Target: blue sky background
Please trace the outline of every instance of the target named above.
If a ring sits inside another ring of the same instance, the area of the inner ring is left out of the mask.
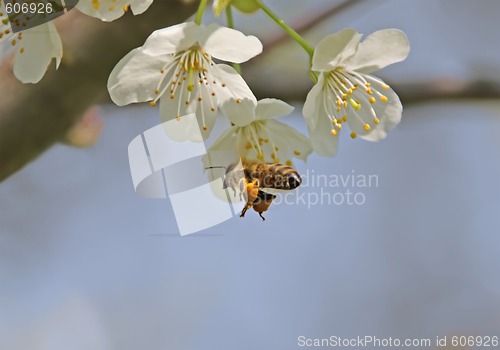
[[[380,186],[362,190],[367,200],[362,206],[334,205],[273,205],[264,223],[252,210],[244,220],[237,217],[194,236],[179,237],[169,200],[142,199],[134,193],[128,167],[127,145],[135,136],[159,123],[157,112],[149,107],[101,107],[106,125],[99,143],[92,149],[80,150],[58,145],[0,186],[0,348],[17,350],[74,349],[149,349],[201,350],[210,349],[297,349],[297,337],[364,336],[435,339],[437,335],[499,335],[500,323],[500,225],[497,217],[500,210],[500,108],[498,102],[462,101],[440,101],[404,107],[403,122],[384,141],[373,143],[343,137],[337,158],[311,157],[307,163],[296,166],[302,174],[313,169],[318,174],[377,174]],[[493,81],[499,77],[500,39],[497,17],[500,5],[493,1],[370,1],[319,27],[315,35],[323,35],[350,25],[364,33],[387,27],[398,27],[406,32],[413,47],[409,60],[383,71],[380,76],[397,83],[447,76],[470,79],[487,78]],[[285,9],[291,20],[308,8],[318,9],[330,1],[296,1],[296,6]],[[248,31],[266,33],[266,20],[247,18],[244,23]],[[305,132],[299,106],[296,114],[283,119]],[[294,63],[287,59],[287,66],[276,61],[276,82]],[[300,63],[301,53],[287,50]],[[285,2],[269,1],[276,9]],[[306,194],[318,188],[302,188]]]

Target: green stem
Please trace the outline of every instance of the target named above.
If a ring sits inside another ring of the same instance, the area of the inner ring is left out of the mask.
[[[199,25],[201,24],[201,21],[207,5],[208,1],[209,0],[201,0],[197,12],[195,20],[195,23]]]
[[[234,21],[233,17],[232,8],[230,4],[229,6],[227,6],[225,11],[226,13],[227,24],[229,28],[234,29]],[[241,67],[240,65],[236,63],[232,63],[233,68],[241,75]]]
[[[285,23],[285,22],[260,0],[254,0],[260,8],[262,10],[273,20],[294,40],[300,45],[301,45],[311,58],[312,58],[314,52],[314,48],[292,28]]]

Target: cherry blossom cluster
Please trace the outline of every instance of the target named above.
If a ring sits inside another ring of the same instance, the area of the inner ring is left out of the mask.
[[[396,93],[382,80],[372,75],[375,71],[405,59],[409,52],[409,43],[404,33],[396,29],[382,29],[368,36],[362,41],[362,35],[353,29],[345,29],[324,38],[314,48],[260,0],[214,0],[213,11],[218,16],[225,12],[228,20],[227,28],[215,23],[203,24],[202,19],[207,6],[207,0],[201,0],[194,22],[187,22],[154,31],[141,47],[134,49],[119,61],[108,77],[108,91],[114,103],[121,106],[133,103],[148,102],[153,106],[159,105],[159,112],[162,121],[179,120],[189,114],[195,114],[203,141],[209,137],[219,115],[224,115],[232,125],[210,146],[209,151],[232,151],[237,158],[292,165],[292,158],[305,160],[313,151],[324,156],[334,156],[337,152],[340,132],[349,126],[351,138],[359,137],[373,141],[384,139],[389,131],[401,121],[402,105]],[[262,10],[310,55],[310,75],[314,85],[305,99],[303,114],[308,130],[308,138],[290,126],[274,119],[290,114],[294,108],[284,102],[270,97],[258,101],[240,73],[240,64],[248,61],[262,52],[262,44],[257,37],[245,34],[233,28],[232,7],[247,14]],[[53,58],[59,66],[63,52],[60,38],[54,25],[50,22],[16,34],[12,33],[4,8],[4,2],[0,0],[0,43],[9,42],[15,49],[14,75],[24,83],[37,83],[42,77]],[[135,15],[146,11],[154,0],[80,0],[77,7],[81,12],[105,21],[114,21],[130,9]],[[181,138],[192,141],[192,136],[187,132]]]

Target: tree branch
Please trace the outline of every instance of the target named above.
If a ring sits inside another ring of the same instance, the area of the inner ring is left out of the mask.
[[[174,0],[154,1],[150,9],[140,16],[133,16],[129,14],[114,22],[108,23],[86,16],[74,10],[58,19],[57,22],[63,42],[64,54],[63,60],[57,72],[51,67],[41,82],[35,85],[24,85],[17,81],[12,73],[12,56],[0,63],[0,91],[2,92],[0,102],[0,182],[10,176],[62,138],[89,106],[107,99],[106,85],[109,74],[116,63],[130,50],[143,44],[152,31],[164,27],[180,22],[196,11],[195,4],[187,4]]]
[[[413,83],[394,83],[389,80],[384,79],[396,92],[404,105],[432,102],[438,100],[462,100],[466,99],[481,100],[489,100],[500,99],[500,82],[480,80],[474,81],[468,81],[445,77],[447,78],[438,78],[431,80]],[[294,89],[281,90],[277,90],[271,86],[263,84],[253,88],[255,94],[259,99],[271,96],[278,99],[304,101],[307,94],[312,87],[312,83],[309,85],[293,85]]]
[[[314,28],[317,25],[325,20],[337,15],[346,10],[365,1],[366,0],[347,0],[339,4],[333,5],[329,8],[325,9],[320,9],[320,11],[313,13],[308,16],[294,22],[293,27],[298,33],[302,33]],[[269,36],[262,41],[264,48],[272,48],[290,39],[290,38],[286,33],[280,30],[273,35]]]

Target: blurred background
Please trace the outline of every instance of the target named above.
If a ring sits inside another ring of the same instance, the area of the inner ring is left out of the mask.
[[[263,222],[253,211],[196,234],[180,238],[169,200],[142,199],[133,192],[126,150],[131,139],[159,123],[158,111],[147,106],[100,106],[98,112],[106,124],[96,145],[86,150],[57,145],[0,185],[0,349],[17,350],[80,349],[109,350],[296,349],[298,336],[313,338],[370,336],[421,339],[458,335],[500,335],[500,222],[500,104],[495,97],[500,83],[499,2],[491,0],[374,0],[357,2],[305,33],[314,45],[324,36],[349,26],[365,34],[391,26],[405,31],[412,45],[409,59],[378,73],[401,94],[405,108],[401,124],[383,141],[372,143],[342,135],[339,153],[334,159],[312,155],[306,164],[295,164],[301,174],[350,175],[377,175],[378,185],[364,188],[303,186],[300,193],[360,191],[365,199],[363,205],[301,203],[272,205]],[[243,70],[250,85],[262,97],[282,97],[296,106],[296,113],[282,120],[307,133],[300,111],[311,82],[307,81],[307,58],[293,42],[283,41]],[[309,21],[341,1],[321,0],[268,0],[268,4],[292,24]],[[281,32],[261,14],[251,16],[235,15],[237,27],[272,43]]]

